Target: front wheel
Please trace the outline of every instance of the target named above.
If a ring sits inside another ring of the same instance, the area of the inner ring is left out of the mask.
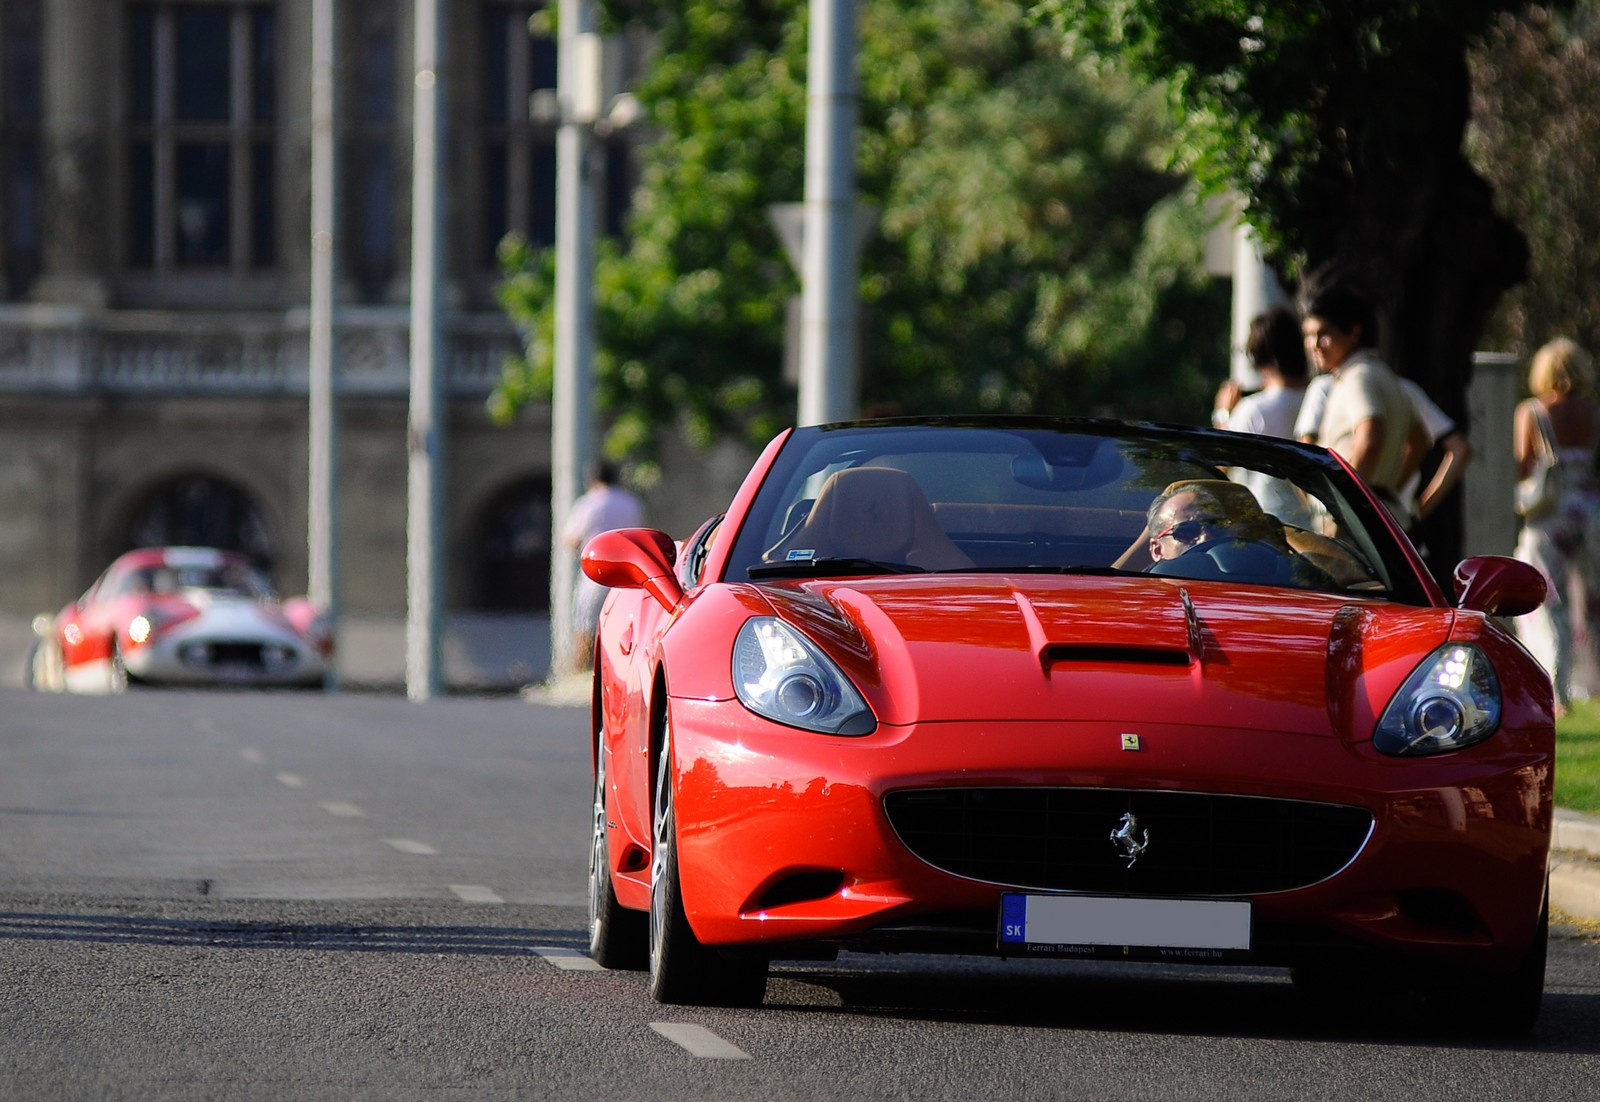
[[[1547,952],[1549,908],[1547,895],[1534,934],[1526,952],[1511,971],[1501,972],[1430,966],[1417,967],[1329,962],[1293,969],[1292,977],[1297,989],[1339,1013],[1370,1014],[1376,992],[1379,1002],[1400,1021],[1427,1029],[1449,1022],[1451,1031],[1483,1036],[1515,1037],[1532,1030],[1541,1010]]]
[[[603,746],[598,749],[593,806],[593,831],[589,868],[589,956],[604,968],[639,971],[647,966],[648,915],[644,912],[627,909],[618,902],[610,875],[607,818],[606,752]]]
[[[764,998],[768,964],[764,958],[724,952],[702,945],[690,927],[683,907],[678,860],[673,788],[670,721],[664,721],[663,741],[659,757],[653,817],[653,850],[649,928],[649,992],[656,1001],[673,1004],[733,1006],[758,1006]]]
[[[64,674],[64,661],[59,644],[53,639],[38,640],[31,649],[25,669],[26,686],[36,691],[60,693],[65,691]]]
[[[112,693],[122,693],[127,691],[130,685],[130,678],[121,652],[120,643],[114,639],[111,648],[111,656],[108,674],[108,691]]]

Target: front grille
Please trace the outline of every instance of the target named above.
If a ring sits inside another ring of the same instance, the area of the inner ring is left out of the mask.
[[[903,843],[922,860],[942,870],[976,880],[1028,889],[1160,895],[1244,895],[1295,889],[1326,879],[1354,859],[1371,831],[1372,815],[1365,808],[1268,798],[1146,790],[1004,787],[900,790],[884,796],[884,810]],[[1137,820],[1133,840],[1145,846],[1130,863],[1130,847],[1113,840],[1128,813]]]
[[[261,644],[253,642],[217,642],[211,644],[211,660],[214,665],[247,666],[259,667],[264,664]]]
[[[232,641],[193,641],[184,644],[180,649],[180,656],[186,665],[199,668],[262,669],[268,664],[266,650],[260,642]]]

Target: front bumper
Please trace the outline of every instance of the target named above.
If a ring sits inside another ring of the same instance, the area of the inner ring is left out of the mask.
[[[320,684],[325,678],[329,667],[323,655],[303,640],[285,635],[248,636],[181,628],[124,651],[123,659],[128,675],[142,682],[181,685],[295,686]]]
[[[1372,825],[1352,860],[1319,879],[1294,887],[1225,887],[1210,894],[1250,899],[1254,908],[1253,958],[1286,965],[1346,948],[1497,968],[1508,967],[1523,954],[1537,925],[1544,894],[1551,822],[1549,733],[1504,731],[1468,752],[1402,761],[1338,738],[1179,725],[1140,728],[1136,750],[1124,749],[1124,731],[1103,722],[924,723],[849,739],[810,734],[759,721],[735,703],[672,700],[679,845],[685,908],[696,934],[708,944],[769,949],[773,956],[803,955],[816,945],[995,953],[1001,892],[1035,886],[989,878],[981,862],[952,873],[914,855],[884,810],[887,794],[921,790],[1092,789],[1116,801],[1118,792],[1204,793],[1366,810]],[[1107,861],[1119,860],[1111,817],[1103,829],[1062,844],[1104,847]],[[1145,822],[1155,854],[1167,829],[1189,830],[1156,818]],[[1111,891],[1134,895],[1149,889],[1132,875]],[[1259,845],[1263,838],[1239,836],[1240,849]],[[1170,880],[1150,894],[1197,894],[1173,891]],[[1215,844],[1229,845],[1225,825]]]

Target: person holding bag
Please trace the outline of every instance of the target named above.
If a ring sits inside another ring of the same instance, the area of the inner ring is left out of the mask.
[[[1568,338],[1556,338],[1537,350],[1529,371],[1530,398],[1517,405],[1514,421],[1514,451],[1519,473],[1516,507],[1522,521],[1515,556],[1543,571],[1550,586],[1550,597],[1539,610],[1516,620],[1518,636],[1552,676],[1558,715],[1570,705],[1579,642],[1589,654],[1600,656],[1600,494],[1600,481],[1596,475],[1596,455],[1600,442],[1600,403],[1592,396],[1591,361],[1585,350]]]

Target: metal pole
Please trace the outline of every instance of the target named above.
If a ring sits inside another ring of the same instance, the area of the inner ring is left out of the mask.
[[[440,164],[443,125],[439,73],[443,29],[440,0],[415,0],[415,79],[413,155],[411,302],[411,386],[408,434],[408,609],[406,629],[406,687],[409,700],[428,700],[440,692],[440,491],[444,427],[440,415],[440,238],[442,206]]]
[[[334,69],[336,30],[334,0],[314,0],[312,13],[311,166],[311,274],[309,376],[308,599],[328,619],[330,632],[337,638],[339,610],[338,605],[336,487],[337,419],[334,396],[334,350],[336,251],[336,107]],[[336,686],[336,674],[329,673],[329,686]]]
[[[552,405],[552,563],[550,585],[552,681],[574,669],[572,599],[576,581],[577,555],[561,538],[572,505],[583,491],[584,468],[595,454],[598,432],[593,394],[594,313],[593,294],[597,199],[590,169],[593,118],[586,117],[594,105],[593,86],[599,51],[585,47],[594,42],[596,19],[591,0],[560,0],[557,80],[561,117],[557,138],[556,247],[554,370]]]
[[[858,400],[857,334],[858,298],[858,242],[855,215],[855,137],[857,106],[856,56],[857,32],[854,0],[813,0],[810,10],[805,195],[800,352],[799,424],[807,425],[847,419],[855,414]]]
[[[1251,321],[1269,307],[1287,302],[1288,297],[1262,256],[1259,240],[1249,224],[1241,220],[1234,230],[1232,325],[1232,353],[1230,373],[1232,379],[1249,391],[1261,386],[1260,378],[1245,349]]]

